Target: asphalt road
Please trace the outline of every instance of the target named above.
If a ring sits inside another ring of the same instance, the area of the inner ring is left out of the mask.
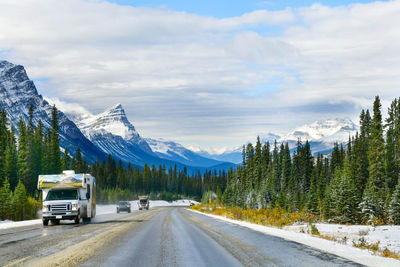
[[[244,227],[224,222],[180,208],[155,208],[148,211],[135,211],[131,214],[110,214],[98,216],[89,224],[83,224],[77,225],[65,223],[60,225],[44,227],[40,226],[22,227],[0,231],[0,266],[71,266],[75,265],[84,266],[331,266],[361,266],[342,258],[314,249],[304,245],[254,231]]]

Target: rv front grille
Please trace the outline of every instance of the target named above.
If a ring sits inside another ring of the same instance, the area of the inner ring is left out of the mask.
[[[69,207],[69,205],[67,204],[54,204],[52,205],[51,206],[51,211],[67,211]]]

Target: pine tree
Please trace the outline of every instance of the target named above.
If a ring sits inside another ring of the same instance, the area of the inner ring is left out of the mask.
[[[388,117],[386,120],[386,124],[385,126],[387,130],[386,135],[386,143],[385,147],[386,151],[385,160],[386,185],[390,193],[393,191],[397,183],[398,179],[400,155],[400,97],[399,100],[395,99],[392,101],[391,105],[388,109]]]
[[[324,216],[329,219],[336,222],[343,223],[352,223],[357,222],[358,218],[358,211],[357,190],[355,186],[351,181],[348,176],[346,172],[337,168],[333,179],[327,190],[325,199],[324,212]]]
[[[7,125],[8,123],[6,114],[4,110],[0,110],[0,182],[3,182],[4,177],[6,177],[5,170],[6,161],[5,157],[5,153],[7,146],[8,136],[7,129]]]
[[[0,216],[2,220],[9,219],[11,219],[12,211],[12,192],[10,188],[10,185],[7,179],[3,181],[3,185],[0,189]]]
[[[385,168],[384,161],[385,155],[383,134],[382,117],[380,109],[381,107],[379,96],[376,96],[373,108],[374,112],[371,127],[371,133],[368,150],[369,168],[369,179],[367,183],[367,188],[364,192],[362,207],[365,212],[364,218],[370,221],[376,217],[383,219],[384,215],[384,205],[386,196],[385,187]]]
[[[13,196],[12,204],[14,213],[14,219],[18,221],[26,219],[25,218],[25,211],[27,200],[27,195],[25,187],[21,181],[20,179],[17,186],[15,189]]]
[[[15,137],[14,129],[12,129],[8,136],[8,142],[7,147],[5,153],[5,159],[4,174],[6,178],[10,183],[11,188],[15,188],[17,184],[17,151]]]
[[[69,170],[70,168],[70,158],[69,153],[67,147],[65,147],[64,154],[64,155],[62,159],[62,169],[65,170]]]
[[[32,149],[32,168],[33,178],[37,178],[39,174],[42,174],[43,168],[43,161],[42,163],[43,157],[43,142],[44,144],[43,135],[43,125],[41,120],[40,119],[34,133]],[[36,181],[36,179],[33,180]]]
[[[49,150],[50,148],[49,154],[50,158],[49,165],[49,172],[54,174],[62,172],[61,171],[61,155],[59,142],[59,138],[58,131],[59,133],[58,118],[58,111],[54,104],[52,111],[51,125],[50,138],[50,143]]]
[[[389,219],[391,223],[398,225],[400,225],[400,183],[398,183],[393,193],[389,208]]]
[[[18,133],[19,131],[18,150],[18,158],[17,162],[18,168],[18,175],[19,179],[21,179],[24,184],[25,185],[29,185],[32,178],[32,176],[30,166],[28,160],[28,154],[29,154],[27,141],[26,128],[25,124],[21,118],[19,122]]]

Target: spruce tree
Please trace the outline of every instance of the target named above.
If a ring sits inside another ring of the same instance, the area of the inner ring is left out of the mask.
[[[26,219],[25,218],[25,211],[27,200],[27,195],[25,187],[21,181],[20,179],[17,186],[15,189],[13,196],[12,204],[14,213],[14,219],[18,221]]]
[[[70,158],[69,153],[67,147],[65,147],[64,152],[64,154],[62,160],[62,169],[65,170],[69,170],[70,168]]]
[[[12,128],[11,132],[9,134],[7,147],[5,153],[5,159],[4,174],[10,183],[11,188],[14,189],[17,184],[17,149],[16,145],[14,129]]]
[[[10,183],[9,185],[8,179],[5,179],[1,188],[0,189],[0,216],[2,220],[9,219],[11,219],[12,213],[12,192],[10,188]]]
[[[27,140],[26,128],[25,124],[21,118],[19,122],[18,133],[19,131],[18,148],[18,158],[17,162],[18,170],[18,175],[19,179],[21,179],[24,184],[25,185],[29,185],[31,181],[30,181],[32,178],[30,166],[28,160],[28,153],[29,155]]]
[[[58,111],[54,104],[52,110],[50,138],[49,155],[50,156],[49,165],[49,172],[52,173],[60,173],[61,171],[61,154],[59,142],[59,137],[58,112]]]
[[[398,225],[400,225],[400,183],[398,183],[393,193],[389,208],[389,219],[391,223]]]
[[[357,190],[355,186],[351,181],[346,171],[343,171],[337,168],[334,177],[326,192],[324,210],[324,216],[332,221],[342,223],[352,223],[357,222],[358,218],[358,211]]]
[[[8,124],[7,117],[5,111],[6,110],[0,110],[0,182],[3,182],[4,177],[6,177],[5,172],[6,159],[5,158],[5,153],[7,146],[8,137],[7,124]]]
[[[384,157],[385,159],[382,119],[380,98],[376,96],[373,107],[374,112],[371,127],[371,132],[368,150],[369,169],[368,167],[369,175],[369,179],[367,183],[367,188],[364,192],[362,208],[365,213],[363,218],[370,221],[376,217],[383,219],[384,215],[384,205],[386,196],[385,187],[385,172]]]

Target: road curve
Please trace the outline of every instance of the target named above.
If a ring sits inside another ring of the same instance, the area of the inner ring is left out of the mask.
[[[304,245],[254,231],[250,229],[224,222],[180,208],[154,208],[148,211],[136,211],[131,214],[110,214],[98,216],[92,223],[79,225],[67,224],[46,227],[40,226],[22,227],[0,231],[0,266],[71,266],[75,265],[84,266],[275,266],[361,266],[342,258],[314,249]]]

